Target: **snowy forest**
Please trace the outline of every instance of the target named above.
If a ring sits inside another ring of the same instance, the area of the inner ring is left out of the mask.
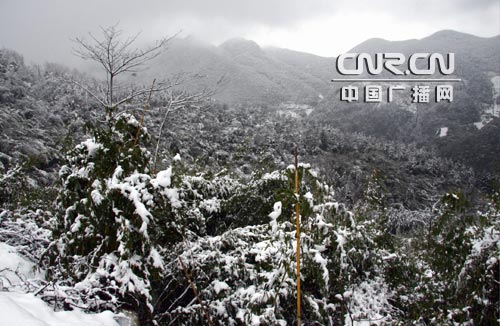
[[[65,318],[70,325],[353,325],[498,325],[500,318],[500,159],[500,120],[497,107],[500,99],[500,67],[486,64],[498,56],[499,36],[480,43],[471,37],[448,31],[430,37],[427,41],[444,47],[444,38],[456,52],[483,58],[478,69],[457,61],[458,76],[468,81],[457,88],[454,103],[432,103],[424,109],[402,101],[383,105],[339,103],[333,87],[318,96],[287,99],[287,93],[255,91],[255,102],[247,87],[228,93],[227,88],[240,86],[238,78],[249,77],[256,86],[261,81],[253,75],[233,74],[229,67],[259,65],[272,59],[297,67],[320,67],[323,59],[276,50],[268,53],[247,40],[234,40],[211,52],[219,54],[206,64],[220,73],[208,81],[202,74],[177,73],[166,77],[159,65],[167,61],[184,66],[202,47],[184,39],[165,39],[144,48],[114,26],[93,37],[75,38],[77,56],[96,65],[93,72],[71,69],[56,63],[26,64],[21,54],[9,49],[0,49],[0,308],[8,325],[35,325],[34,320],[14,314],[18,306],[32,306],[41,325],[67,325],[49,318]],[[298,77],[272,82],[301,93],[313,88]],[[300,316],[298,311],[297,260],[300,264]],[[213,64],[217,60],[234,60],[224,66]],[[332,63],[318,70],[333,69]],[[297,233],[296,208],[300,217]],[[237,94],[247,96],[239,102]]]

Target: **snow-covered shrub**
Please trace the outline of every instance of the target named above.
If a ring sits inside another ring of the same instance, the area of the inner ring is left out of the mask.
[[[16,166],[12,168],[7,168],[0,160],[0,205],[5,208],[14,208],[21,199],[21,194],[19,189],[25,186],[22,176],[21,166]]]
[[[393,275],[394,288],[397,292],[395,305],[403,312],[400,319],[409,322],[433,325],[494,325],[499,318],[498,301],[498,258],[499,250],[498,209],[491,209],[486,215],[468,211],[468,204],[463,195],[459,193],[447,193],[436,206],[435,217],[428,225],[411,239],[407,239],[405,247],[402,246],[400,250],[406,253],[402,261],[405,269],[401,271],[399,280]]]
[[[472,247],[458,276],[456,296],[460,303],[461,309],[457,309],[453,314],[453,318],[475,325],[492,325],[498,322],[500,315],[500,286],[499,282],[500,278],[500,207],[497,193],[497,200],[493,202],[485,213],[481,213],[482,225],[470,227],[466,232],[472,233]]]
[[[47,204],[40,201],[44,199],[50,201],[51,189],[47,187],[43,191],[38,188],[35,180],[30,177],[26,172],[27,161],[23,165],[10,162],[4,165],[0,160],[0,206],[6,209],[15,210],[19,208],[25,208],[29,207],[34,209],[41,208]]]
[[[60,170],[61,190],[58,200],[58,213],[53,231],[53,239],[48,254],[48,275],[54,280],[64,280],[63,284],[70,285],[80,292],[81,303],[90,310],[121,307],[135,310],[146,323],[152,319],[153,307],[151,303],[154,295],[151,291],[154,282],[159,279],[164,271],[160,242],[165,246],[181,241],[183,233],[183,222],[177,218],[176,211],[184,209],[179,190],[172,185],[172,169],[159,172],[155,177],[149,174],[150,154],[145,148],[134,143],[138,124],[133,116],[125,114],[118,118],[111,128],[93,129],[91,138],[81,143],[68,153],[67,162]],[[149,137],[143,128],[138,144],[146,143]]]
[[[164,263],[174,245],[184,240],[207,234],[207,220],[216,218],[221,209],[221,201],[230,195],[237,187],[232,179],[222,176],[208,180],[201,176],[182,176],[175,173],[175,166],[154,174],[148,169],[151,162],[149,153],[144,147],[134,144],[138,123],[133,116],[122,114],[110,129],[92,129],[92,137],[78,145],[67,154],[67,164],[60,169],[61,191],[57,200],[58,210],[52,235],[53,239],[47,254],[48,276],[74,294],[76,301],[71,303],[95,311],[111,308],[130,309],[136,311],[144,324],[151,323],[158,310],[156,298],[161,295],[164,276],[169,272]],[[148,136],[143,128],[139,144],[147,142]]]
[[[389,228],[388,231],[395,235],[401,235],[399,236],[409,235],[413,235],[417,234],[427,227],[431,223],[434,216],[430,209],[424,210],[410,210],[403,207],[391,208],[393,207],[387,209],[386,213],[387,217],[387,224]]]
[[[296,198],[293,192],[293,166],[284,170],[270,173],[241,187],[239,191],[244,195],[260,189],[253,197],[260,195],[259,204],[275,201],[263,218],[240,221],[240,227],[232,228],[214,236],[206,236],[178,245],[174,251],[180,253],[216,325],[289,325],[296,322],[296,266],[295,214],[293,209]],[[301,183],[300,195],[301,211],[302,319],[304,323],[334,325],[343,323],[348,315],[355,321],[362,319],[383,317],[383,321],[390,321],[394,308],[388,303],[392,294],[383,278],[385,261],[395,258],[389,251],[377,249],[377,237],[381,235],[372,222],[359,220],[341,204],[334,201],[332,189],[320,181],[308,165],[302,165],[300,169]],[[206,323],[203,310],[189,289],[189,285],[177,267],[177,273],[172,273],[166,283],[164,300],[169,302],[169,308],[159,319],[166,324],[172,322],[180,325]],[[370,300],[380,303],[374,312],[363,312],[362,302],[347,295],[366,285],[380,286]],[[170,259],[172,266],[178,266],[175,256]]]
[[[48,274],[49,278],[71,285],[78,283],[77,288],[88,296],[81,299],[92,310],[98,310],[105,307],[118,305],[119,301],[144,310],[150,297],[149,290],[149,278],[155,267],[161,269],[160,264],[152,264],[158,255],[155,246],[151,244],[149,231],[154,228],[155,221],[150,219],[150,214],[143,203],[154,199],[148,193],[148,188],[146,184],[149,154],[142,146],[134,146],[134,139],[138,123],[132,116],[122,115],[111,128],[100,129],[96,128],[91,130],[92,138],[86,140],[69,152],[66,158],[67,164],[60,168],[61,190],[57,200],[58,210],[53,231],[53,239],[48,252],[49,263]],[[148,135],[144,133],[141,140],[146,142]]]
[[[146,132],[142,135],[138,146],[134,144],[138,123],[131,115],[121,115],[111,128],[93,130],[91,138],[76,146],[68,155],[66,165],[61,168],[61,185],[52,233],[53,240],[47,253],[48,273],[54,283],[45,291],[45,298],[60,296],[67,308],[72,304],[94,311],[106,309],[129,309],[135,311],[144,325],[157,324],[189,325],[206,323],[205,308],[216,325],[291,325],[297,320],[295,202],[299,199],[301,222],[301,259],[302,319],[305,324],[393,325],[402,322],[444,323],[469,321],[478,310],[487,318],[499,313],[483,300],[492,294],[487,286],[495,286],[498,226],[480,227],[468,212],[461,195],[447,194],[432,217],[426,214],[410,238],[403,238],[393,230],[400,220],[403,227],[414,222],[412,217],[401,216],[400,211],[386,209],[380,176],[375,175],[366,192],[367,204],[358,204],[353,212],[335,200],[333,189],[322,181],[309,165],[300,164],[300,189],[298,198],[294,193],[294,166],[262,175],[255,174],[240,182],[223,175],[209,176],[184,172],[178,159],[167,170],[151,173],[149,152],[141,145],[149,140]],[[471,290],[476,285],[482,289],[474,292],[482,301],[467,305],[460,297],[476,298],[460,294]],[[194,285],[198,289],[203,306],[190,287]],[[477,275],[478,284],[466,276]]]

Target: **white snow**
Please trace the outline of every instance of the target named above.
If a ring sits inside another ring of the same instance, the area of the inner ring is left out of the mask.
[[[428,269],[424,272],[424,276],[427,278],[429,278],[429,279],[434,277],[435,273],[435,272],[430,269]]]
[[[220,201],[215,197],[214,197],[210,199],[206,199],[200,202],[200,209],[202,209],[206,211],[208,213],[213,214],[211,213],[216,213],[220,211]]]
[[[484,127],[485,123],[488,123],[484,121],[479,121],[481,122],[475,122],[474,124],[477,129],[480,130]]]
[[[316,252],[313,259],[316,263],[320,265],[323,272],[323,279],[325,283],[326,286],[329,286],[329,271],[327,266],[328,260],[323,257],[319,251],[316,251]]]
[[[170,167],[166,170],[161,171],[157,174],[156,178],[151,181],[152,184],[156,187],[156,186],[160,186],[165,188],[170,186],[171,184],[172,168]]]
[[[75,219],[75,221],[72,225],[70,231],[73,233],[77,232],[80,228],[81,226],[81,222],[82,216],[84,219],[84,216],[80,214],[78,214],[78,215]]]
[[[334,230],[333,233],[335,234],[336,238],[337,246],[337,250],[340,250],[341,255],[340,257],[342,269],[343,269],[347,268],[348,264],[347,259],[347,254],[344,248],[344,246],[347,242],[350,234],[346,229],[342,228],[338,228],[338,230]]]
[[[269,216],[272,220],[276,220],[281,214],[282,209],[282,205],[281,201],[279,201],[275,203],[273,207],[273,212],[269,214]]]
[[[109,184],[108,187],[111,188],[111,186],[119,183],[120,182],[119,180],[123,174],[123,169],[121,166],[117,166],[113,174],[112,178],[110,182],[110,186]]]
[[[35,268],[35,265],[26,259],[13,247],[0,241],[0,270],[4,270],[0,273],[0,326],[26,325],[33,326],[119,326],[118,320],[127,320],[128,318],[121,314],[117,314],[107,311],[97,314],[88,314],[78,309],[70,311],[60,311],[56,312],[42,300],[31,293],[26,293],[23,289],[24,280],[43,280],[43,272]]]
[[[139,122],[137,120],[132,114],[125,113],[124,112],[123,117],[126,121],[127,124],[133,126],[133,127],[137,127],[139,126]]]
[[[29,293],[15,292],[0,292],[0,314],[3,318],[0,318],[0,326],[26,325],[33,326],[119,326],[118,322],[113,318],[117,316],[110,311],[106,311],[98,314],[87,314],[79,310],[54,312],[47,304],[40,299]]]
[[[304,197],[307,201],[311,208],[312,207],[314,206],[314,198],[312,193],[311,192],[307,192],[304,196]]]
[[[476,255],[481,255],[482,251],[486,248],[489,248],[493,246],[498,243],[499,243],[500,237],[500,232],[499,232],[493,228],[495,227],[489,227],[484,230],[484,233],[482,238],[478,239],[473,242],[473,253]]]
[[[279,172],[281,171],[274,171],[271,173],[267,173],[260,179],[264,181],[267,180],[286,180],[286,176],[282,173]],[[291,165],[286,168],[288,169],[294,169],[294,167],[295,166]]]
[[[397,258],[398,257],[395,253],[391,253],[387,255],[382,257],[383,260],[385,261],[389,261]]]
[[[298,113],[292,111],[278,110],[277,113],[279,116],[283,116],[292,118],[297,119],[301,117],[297,114]]]
[[[104,198],[100,192],[96,189],[94,189],[91,193],[91,197],[93,201],[96,205],[99,205],[104,199]]]
[[[500,93],[500,76],[495,76],[490,79],[493,85],[492,89],[493,105],[482,112],[480,121],[473,123],[478,130],[482,129],[486,125],[493,120],[494,117],[500,117],[500,107],[499,102],[498,104],[496,100]]]
[[[335,236],[336,234],[336,239],[339,248],[343,248],[344,245],[347,241],[347,237],[349,236],[349,232],[346,229],[340,228],[336,231],[334,231]]]
[[[89,157],[93,157],[97,151],[98,150],[102,148],[102,144],[97,143],[92,139],[88,139],[81,143],[81,145],[84,145],[87,149]]]
[[[213,282],[213,286],[216,293],[217,294],[218,294],[222,291],[230,289],[229,285],[225,282],[216,280],[216,281]]]
[[[24,281],[20,278],[29,279],[37,277],[41,277],[41,273],[35,270],[35,265],[20,255],[15,248],[0,241],[0,288],[19,284]]]
[[[272,231],[274,234],[277,230],[278,225],[277,224],[277,218],[281,215],[282,209],[282,205],[281,201],[279,201],[275,203],[273,207],[273,212],[272,212],[268,215],[271,219],[270,223],[272,230]]]
[[[142,182],[143,178],[147,180],[150,177],[137,173],[135,173],[130,176],[124,179],[122,183],[117,183],[110,187],[112,189],[117,189],[121,191],[122,195],[128,198],[134,204],[135,208],[135,213],[142,218],[142,224],[139,231],[144,234],[144,236],[148,237],[147,232],[147,228],[149,221],[150,223],[151,214],[146,207],[143,202],[144,198],[146,201],[151,196],[146,192],[142,191],[145,186]],[[116,181],[112,181],[113,183]]]
[[[163,270],[164,265],[163,260],[161,256],[158,251],[154,248],[152,248],[149,256],[153,261],[153,265],[158,268],[162,268]]]
[[[447,136],[448,131],[448,127],[441,127],[439,130],[439,137],[443,137]]]
[[[383,313],[389,310],[390,305],[388,300],[392,295],[382,278],[377,278],[374,280],[369,280],[365,281],[344,293],[344,298],[348,304],[350,313],[346,314],[344,325],[349,326],[364,326],[383,325],[392,318],[391,316]]]
[[[311,169],[311,164],[307,163],[299,163],[298,165],[300,170],[301,166],[303,169],[307,170]],[[287,170],[293,171],[295,170],[295,166],[292,164],[286,167]]]
[[[182,207],[182,203],[179,198],[179,193],[177,189],[165,189],[164,192],[165,196],[166,195],[170,202],[173,208],[178,208]]]
[[[299,163],[299,168],[301,167],[305,169],[311,169],[311,164],[309,163]]]

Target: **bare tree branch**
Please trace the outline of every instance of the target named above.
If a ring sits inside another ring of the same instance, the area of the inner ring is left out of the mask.
[[[98,96],[93,92],[88,89],[88,88],[84,86],[80,83],[74,80],[72,80],[73,83],[80,87],[95,99],[101,104],[101,105],[106,106],[106,103]]]
[[[189,94],[182,92],[175,94],[171,92],[168,95],[168,103],[165,108],[165,113],[162,120],[158,133],[153,160],[153,172],[156,172],[160,145],[162,140],[162,135],[164,127],[166,124],[169,114],[178,110],[195,107],[213,95],[213,91],[205,89],[200,92],[195,94]]]
[[[140,32],[130,37],[122,38],[122,31],[118,29],[117,25],[107,27],[101,27],[102,36],[99,38],[89,32],[89,40],[82,37],[77,37],[73,40],[78,47],[72,51],[75,55],[85,60],[90,60],[99,64],[106,71],[106,89],[103,95],[98,95],[99,92],[93,91],[76,82],[74,82],[102,104],[106,109],[110,120],[119,106],[149,92],[156,92],[176,85],[171,85],[165,86],[164,84],[157,87],[133,91],[126,96],[117,98],[117,94],[120,88],[116,84],[116,78],[123,73],[137,72],[144,64],[160,55],[167,45],[177,34],[173,36],[163,38],[145,49],[133,48],[133,46],[140,34]]]

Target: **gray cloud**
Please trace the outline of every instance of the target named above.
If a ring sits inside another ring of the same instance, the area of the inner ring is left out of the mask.
[[[250,35],[261,28],[291,30],[302,23],[324,19],[329,16],[357,13],[383,14],[405,21],[431,25],[442,29],[443,22],[465,20],[472,15],[479,16],[492,10],[500,11],[498,0],[418,0],[414,1],[372,0],[255,0],[249,1],[221,0],[152,0],[143,2],[128,0],[89,0],[85,1],[67,0],[0,0],[0,46],[13,48],[21,52],[30,60],[76,62],[70,56],[71,44],[68,39],[96,30],[99,25],[108,26],[120,21],[120,26],[129,33],[143,30],[143,39],[150,40],[184,29],[184,35],[195,34],[209,42],[220,42],[226,38],[241,35]],[[490,35],[500,32],[500,17],[498,22],[472,19],[463,23],[469,29],[462,31]],[[318,43],[333,38],[332,31],[324,31],[324,35],[314,35]],[[371,26],[366,26],[367,34]]]

